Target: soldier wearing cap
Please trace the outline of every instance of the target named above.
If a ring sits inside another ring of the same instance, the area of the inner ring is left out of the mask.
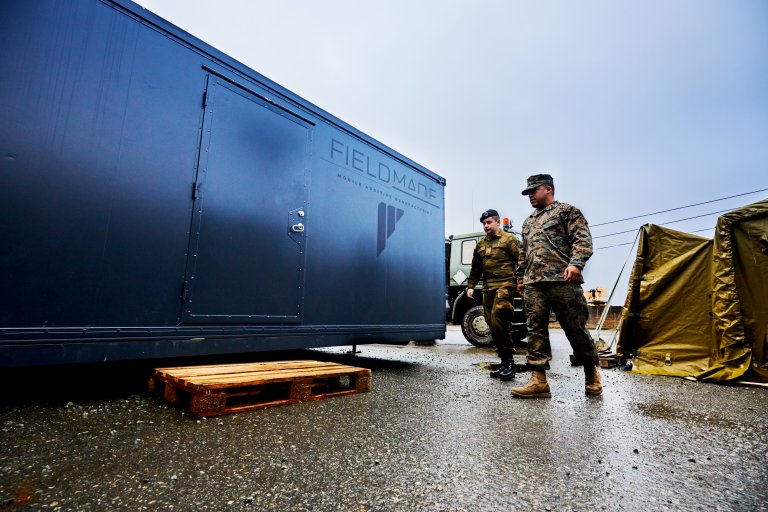
[[[556,201],[554,197],[555,188],[552,176],[548,174],[538,174],[529,177],[522,195],[527,195],[535,210],[524,222],[522,228],[522,240],[517,271],[519,293],[524,295],[528,333],[528,364],[532,369],[532,376],[525,386],[512,388],[512,396],[520,398],[539,398],[552,396],[546,374],[552,356],[548,330],[549,312],[553,310],[571,345],[577,361],[585,367],[585,392],[590,395],[602,394],[601,376],[598,367],[599,360],[594,343],[585,326],[588,315],[588,309],[581,285],[583,281],[582,270],[592,254],[592,241],[587,222],[580,210],[570,205]]]
[[[509,381],[515,377],[515,368],[513,356],[513,344],[510,328],[513,312],[512,300],[515,295],[517,279],[515,271],[519,253],[519,241],[515,235],[501,230],[500,217],[496,210],[490,209],[483,212],[480,217],[486,237],[478,242],[473,255],[471,272],[467,282],[466,294],[470,299],[474,298],[474,289],[482,276],[484,282],[482,287],[484,315],[491,329],[491,334],[501,361],[500,367],[490,373],[491,377]]]

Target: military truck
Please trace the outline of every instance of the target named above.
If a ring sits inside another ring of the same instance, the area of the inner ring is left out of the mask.
[[[478,242],[486,235],[482,232],[475,232],[458,235],[452,235],[445,241],[446,267],[446,322],[456,325],[460,325],[464,336],[470,343],[478,347],[490,347],[494,345],[491,335],[490,327],[484,316],[483,305],[483,293],[475,293],[471,300],[466,294],[466,282],[470,275],[473,253]],[[525,315],[522,298],[517,297],[513,300],[514,306],[514,313],[511,329],[514,343],[519,344],[526,338]],[[503,228],[506,232],[512,230],[508,219],[504,219]],[[481,289],[483,284],[481,280],[477,289]]]

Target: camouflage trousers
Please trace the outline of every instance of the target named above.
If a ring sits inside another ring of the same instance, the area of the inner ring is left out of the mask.
[[[513,299],[515,292],[513,288],[509,287],[492,290],[483,290],[483,298],[484,316],[489,325],[492,337],[496,347],[497,353],[503,362],[509,361],[513,361],[513,344],[511,334],[510,326],[513,316]]]
[[[529,365],[545,370],[549,370],[549,362],[552,358],[552,354],[548,328],[550,309],[554,311],[558,321],[571,345],[575,358],[579,363],[597,365],[599,361],[594,342],[585,326],[588,316],[587,304],[581,285],[563,282],[548,282],[525,286],[525,307],[527,318],[528,350],[527,361]]]

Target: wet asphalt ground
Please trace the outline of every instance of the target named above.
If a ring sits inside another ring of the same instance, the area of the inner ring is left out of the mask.
[[[569,348],[561,331],[552,331],[555,360],[549,375],[553,398],[540,400],[511,399],[510,387],[526,382],[529,374],[522,371],[512,384],[488,378],[487,365],[496,361],[493,352],[472,347],[451,327],[447,339],[432,346],[361,346],[359,355],[346,354],[350,347],[251,355],[238,361],[273,359],[320,359],[372,369],[373,391],[197,421],[145,391],[151,363],[138,363],[4,371],[0,377],[0,510],[136,511],[140,510],[217,511],[429,511],[604,510],[747,511],[768,510],[768,389],[695,383],[681,379],[638,375],[617,368],[603,371],[605,391],[601,398],[584,395],[582,368],[569,366]]]

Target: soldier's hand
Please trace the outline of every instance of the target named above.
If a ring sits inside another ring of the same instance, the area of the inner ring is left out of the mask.
[[[524,286],[523,284],[519,284],[516,286],[517,292],[520,296],[524,296]]]
[[[581,280],[581,276],[582,274],[581,269],[575,266],[571,265],[566,268],[564,272],[564,280],[567,282],[572,282],[576,281],[577,282]]]
[[[467,297],[473,300],[474,290],[473,288],[468,288],[466,292]]]

